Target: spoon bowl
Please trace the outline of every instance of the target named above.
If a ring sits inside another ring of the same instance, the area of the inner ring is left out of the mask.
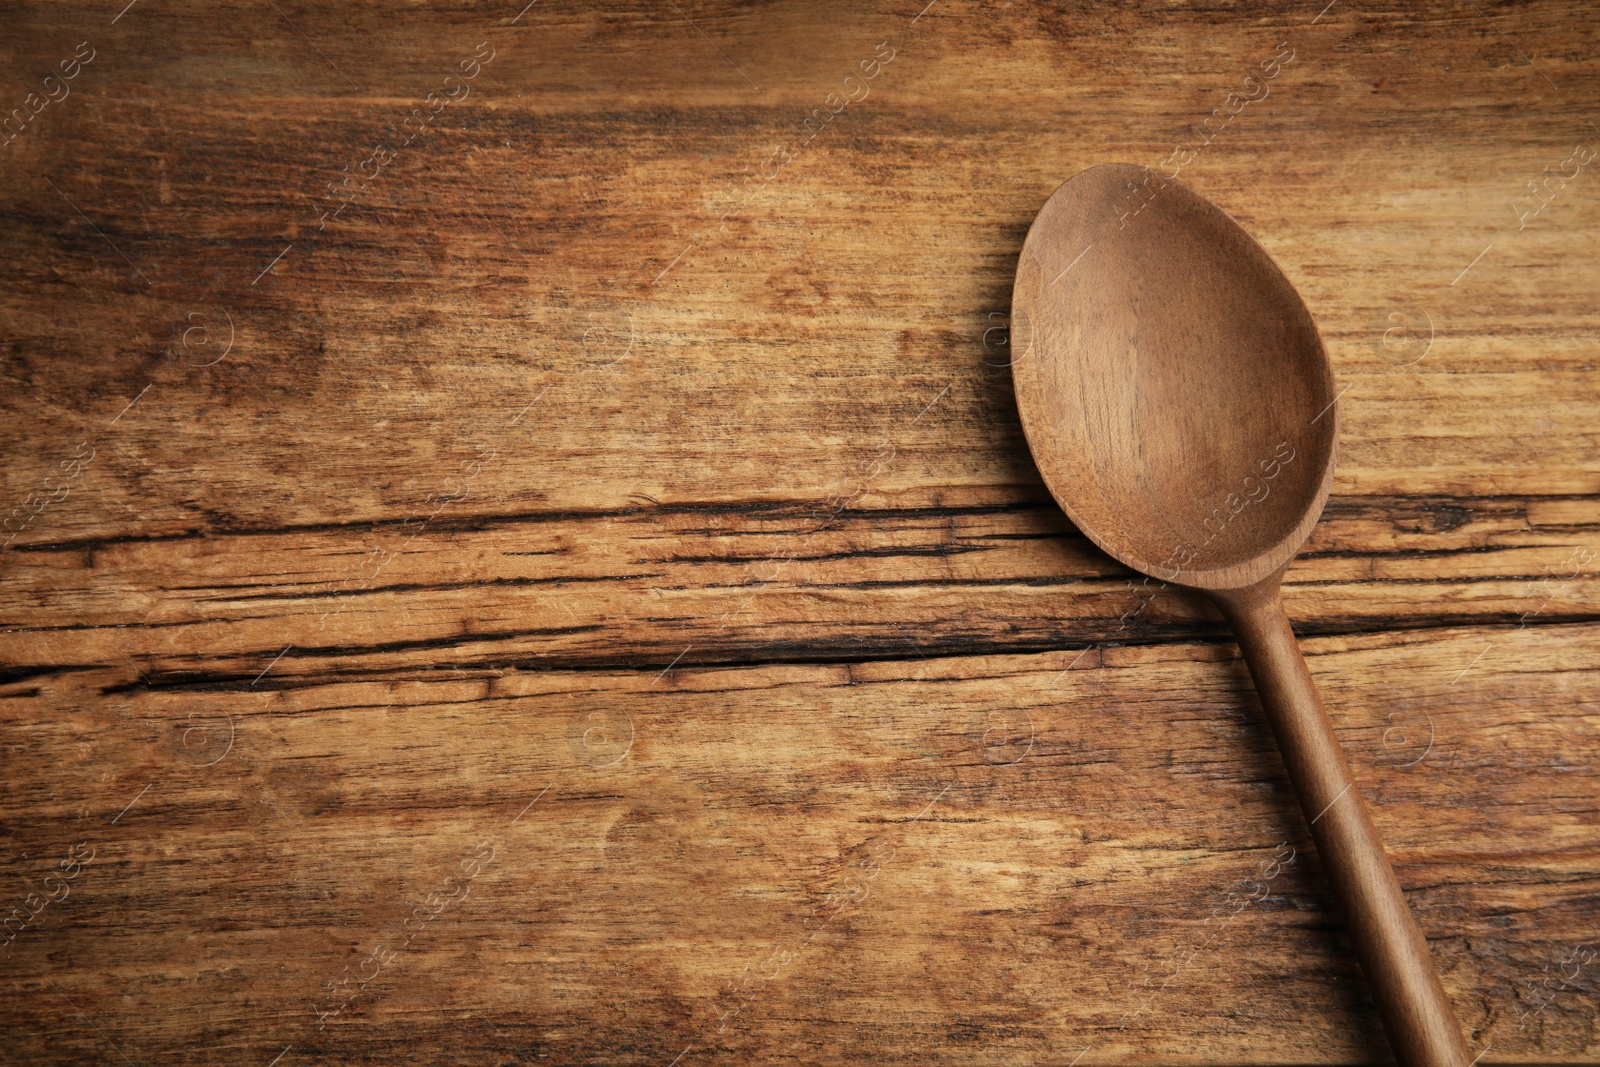
[[[1334,380],[1320,335],[1301,298],[1264,249],[1221,209],[1176,181],[1159,188],[1131,219],[1124,206],[1129,186],[1141,189],[1150,172],[1128,165],[1103,165],[1081,173],[1058,188],[1038,215],[1022,248],[1013,300],[1013,332],[1032,345],[1012,365],[1023,428],[1046,484],[1073,522],[1105,552],[1134,569],[1199,589],[1226,589],[1251,585],[1287,564],[1315,524],[1331,486],[1338,448]]]
[[[1019,258],[1012,317],[1013,374],[1018,406],[1030,449],[1050,491],[1076,525],[1111,557],[1160,579],[1207,591],[1234,629],[1396,1054],[1403,1067],[1468,1067],[1467,1050],[1448,1000],[1296,643],[1278,594],[1282,575],[1321,514],[1337,463],[1337,395],[1326,352],[1307,306],[1264,249],[1221,209],[1190,188],[1138,167],[1107,164],[1081,173],[1058,188],[1035,218]]]

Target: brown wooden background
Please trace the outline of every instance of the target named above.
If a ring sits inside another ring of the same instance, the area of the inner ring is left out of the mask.
[[[1061,518],[1033,472],[1013,407],[1004,331],[1016,251],[1054,185],[1095,162],[1163,162],[1274,54],[1294,58],[1182,171],[1273,253],[1317,315],[1342,386],[1342,467],[1325,518],[1287,579],[1290,613],[1482,1064],[1599,1062],[1600,466],[1596,358],[1599,24],[1584,3],[1078,5],[1074,3],[393,3],[30,1],[5,5],[0,107],[23,109],[0,153],[0,408],[4,411],[0,913],[0,1063],[532,1063],[1347,1064],[1387,1056],[1236,649],[1200,600],[1135,587]],[[433,93],[456,93],[408,144],[373,150]]]

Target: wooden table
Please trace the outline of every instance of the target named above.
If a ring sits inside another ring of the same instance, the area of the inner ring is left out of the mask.
[[[1031,217],[1060,180],[1104,160],[1165,166],[1224,206],[1273,253],[1317,316],[1341,383],[1342,463],[1326,516],[1288,577],[1287,605],[1480,1063],[1600,1062],[1600,471],[1596,361],[1598,23],[1582,3],[1313,4],[1163,10],[951,1],[751,7],[694,2],[314,6],[303,1],[22,3],[6,10],[1,314],[4,330],[3,868],[0,1063],[536,1063],[1347,1064],[1388,1056],[1235,645],[1197,597],[1134,582],[1066,523],[1036,478],[1012,402],[1006,322],[1016,254]]]

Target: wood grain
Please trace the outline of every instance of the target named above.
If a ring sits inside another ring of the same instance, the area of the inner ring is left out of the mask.
[[[82,442],[95,457],[0,550],[1,915],[67,886],[0,952],[0,1062],[618,1062],[1361,1063],[1386,1055],[1236,650],[1210,607],[1171,588],[1144,587],[1065,524],[1034,471],[1015,415],[1004,326],[1021,237],[1059,180],[1099,161],[1159,164],[1285,40],[1295,60],[1182,171],[1269,250],[1314,312],[1342,389],[1340,466],[1326,514],[1286,579],[1285,603],[1480,1064],[1595,1062],[1600,495],[1594,362],[1597,205],[1587,165],[1528,219],[1527,186],[1599,139],[1595,21],[1573,4],[1130,8],[986,4],[562,5],[154,4],[11,4],[0,50],[0,109],[20,106],[83,40],[97,55],[0,152],[0,415],[4,512],[55,491]],[[329,192],[486,40],[495,56],[331,223]],[[895,55],[806,146],[802,124],[884,41]],[[327,1025],[346,969],[375,976]]]

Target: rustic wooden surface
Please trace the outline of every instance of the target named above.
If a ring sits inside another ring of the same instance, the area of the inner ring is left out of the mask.
[[[1268,247],[1315,313],[1343,389],[1341,465],[1326,516],[1288,576],[1286,604],[1481,1064],[1599,1062],[1600,459],[1596,448],[1596,20],[1580,3],[1222,5],[1154,10],[1062,4],[566,4],[28,3],[6,5],[0,107],[24,109],[0,145],[5,547],[0,553],[3,872],[0,1063],[544,1063],[1347,1064],[1387,1055],[1235,647],[1201,600],[1134,583],[1059,516],[1029,462],[1012,399],[1004,320],[1021,236],[1055,184],[1095,162],[1164,162],[1272,56],[1294,55],[1181,171]],[[382,157],[376,144],[440,92],[459,97]],[[859,93],[806,144],[801,122]]]

